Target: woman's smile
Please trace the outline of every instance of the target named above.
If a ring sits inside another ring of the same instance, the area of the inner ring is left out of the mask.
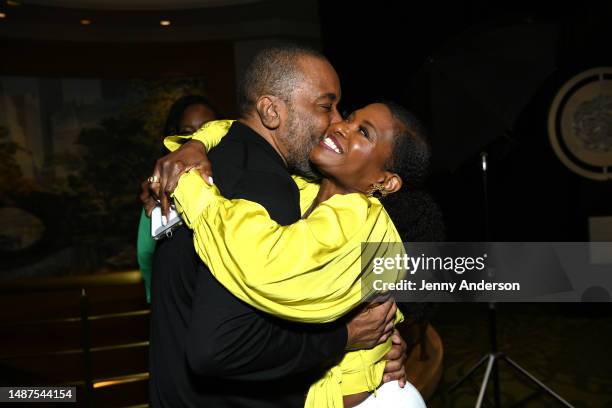
[[[323,147],[337,154],[342,154],[344,151],[341,145],[336,138],[332,135],[326,135],[320,142],[319,144]]]

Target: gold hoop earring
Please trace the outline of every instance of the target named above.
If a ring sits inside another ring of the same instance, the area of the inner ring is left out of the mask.
[[[380,183],[374,183],[368,191],[367,196],[372,197],[379,198],[377,199],[384,198],[388,193],[386,190],[384,185]]]

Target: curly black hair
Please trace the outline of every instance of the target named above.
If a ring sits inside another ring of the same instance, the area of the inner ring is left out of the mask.
[[[387,106],[396,122],[394,142],[392,154],[386,165],[386,170],[396,173],[402,178],[403,184],[402,188],[395,193],[387,196],[381,201],[394,222],[403,240],[413,242],[435,242],[444,240],[444,229],[441,212],[432,197],[427,193],[419,189],[424,183],[428,175],[431,153],[425,126],[421,122],[415,115],[403,107],[392,101],[379,102]]]
[[[382,101],[391,112],[393,117],[398,123],[394,140],[393,153],[386,165],[387,170],[398,174],[403,179],[403,187],[396,192],[385,197],[381,201],[396,227],[403,241],[408,242],[439,242],[445,240],[445,230],[441,211],[432,196],[420,189],[428,176],[431,153],[425,127],[416,116],[398,104],[388,101]],[[424,324],[430,320],[436,309],[436,304],[430,303],[411,303],[398,303],[404,313],[414,322]]]
[[[396,125],[393,149],[392,155],[386,165],[387,170],[398,174],[402,179],[403,185],[409,189],[415,189],[422,186],[428,174],[429,170],[431,151],[425,127],[419,119],[412,113],[403,107],[396,103],[391,101],[381,101],[390,111],[399,126]]]

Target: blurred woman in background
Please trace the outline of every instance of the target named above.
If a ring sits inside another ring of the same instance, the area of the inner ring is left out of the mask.
[[[213,105],[204,97],[197,95],[187,95],[176,100],[170,109],[166,122],[163,136],[182,135],[190,135],[197,131],[201,126],[210,121],[220,119],[220,115]],[[151,220],[143,210],[140,217],[137,240],[137,259],[145,286],[147,302],[150,302],[150,292],[152,263],[152,259],[156,244],[151,235]]]

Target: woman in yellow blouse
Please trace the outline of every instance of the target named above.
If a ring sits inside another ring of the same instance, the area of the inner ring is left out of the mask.
[[[299,188],[302,220],[287,226],[281,226],[271,220],[264,208],[258,204],[244,200],[227,200],[221,196],[216,188],[208,186],[197,173],[191,172],[182,176],[174,193],[174,200],[186,223],[193,231],[196,250],[216,278],[238,298],[265,312],[290,320],[315,323],[332,321],[346,314],[364,300],[377,294],[367,284],[371,269],[366,261],[362,266],[362,242],[381,243],[376,247],[375,256],[393,256],[402,251],[401,238],[379,199],[400,189],[403,183],[422,176],[429,157],[429,150],[422,131],[415,118],[401,107],[391,103],[375,103],[354,112],[345,121],[331,125],[320,142],[311,152],[310,159],[323,177],[319,185],[294,177]],[[354,406],[367,398],[380,385],[385,362],[381,359],[392,345],[389,341],[374,348],[347,353],[341,362],[310,387],[305,407],[333,407]],[[215,145],[231,126],[231,121],[210,122],[193,136],[210,148]],[[386,272],[385,279],[389,280],[402,278],[402,270]],[[177,138],[166,139],[166,145],[171,151],[177,148]],[[398,311],[396,322],[403,318]]]

